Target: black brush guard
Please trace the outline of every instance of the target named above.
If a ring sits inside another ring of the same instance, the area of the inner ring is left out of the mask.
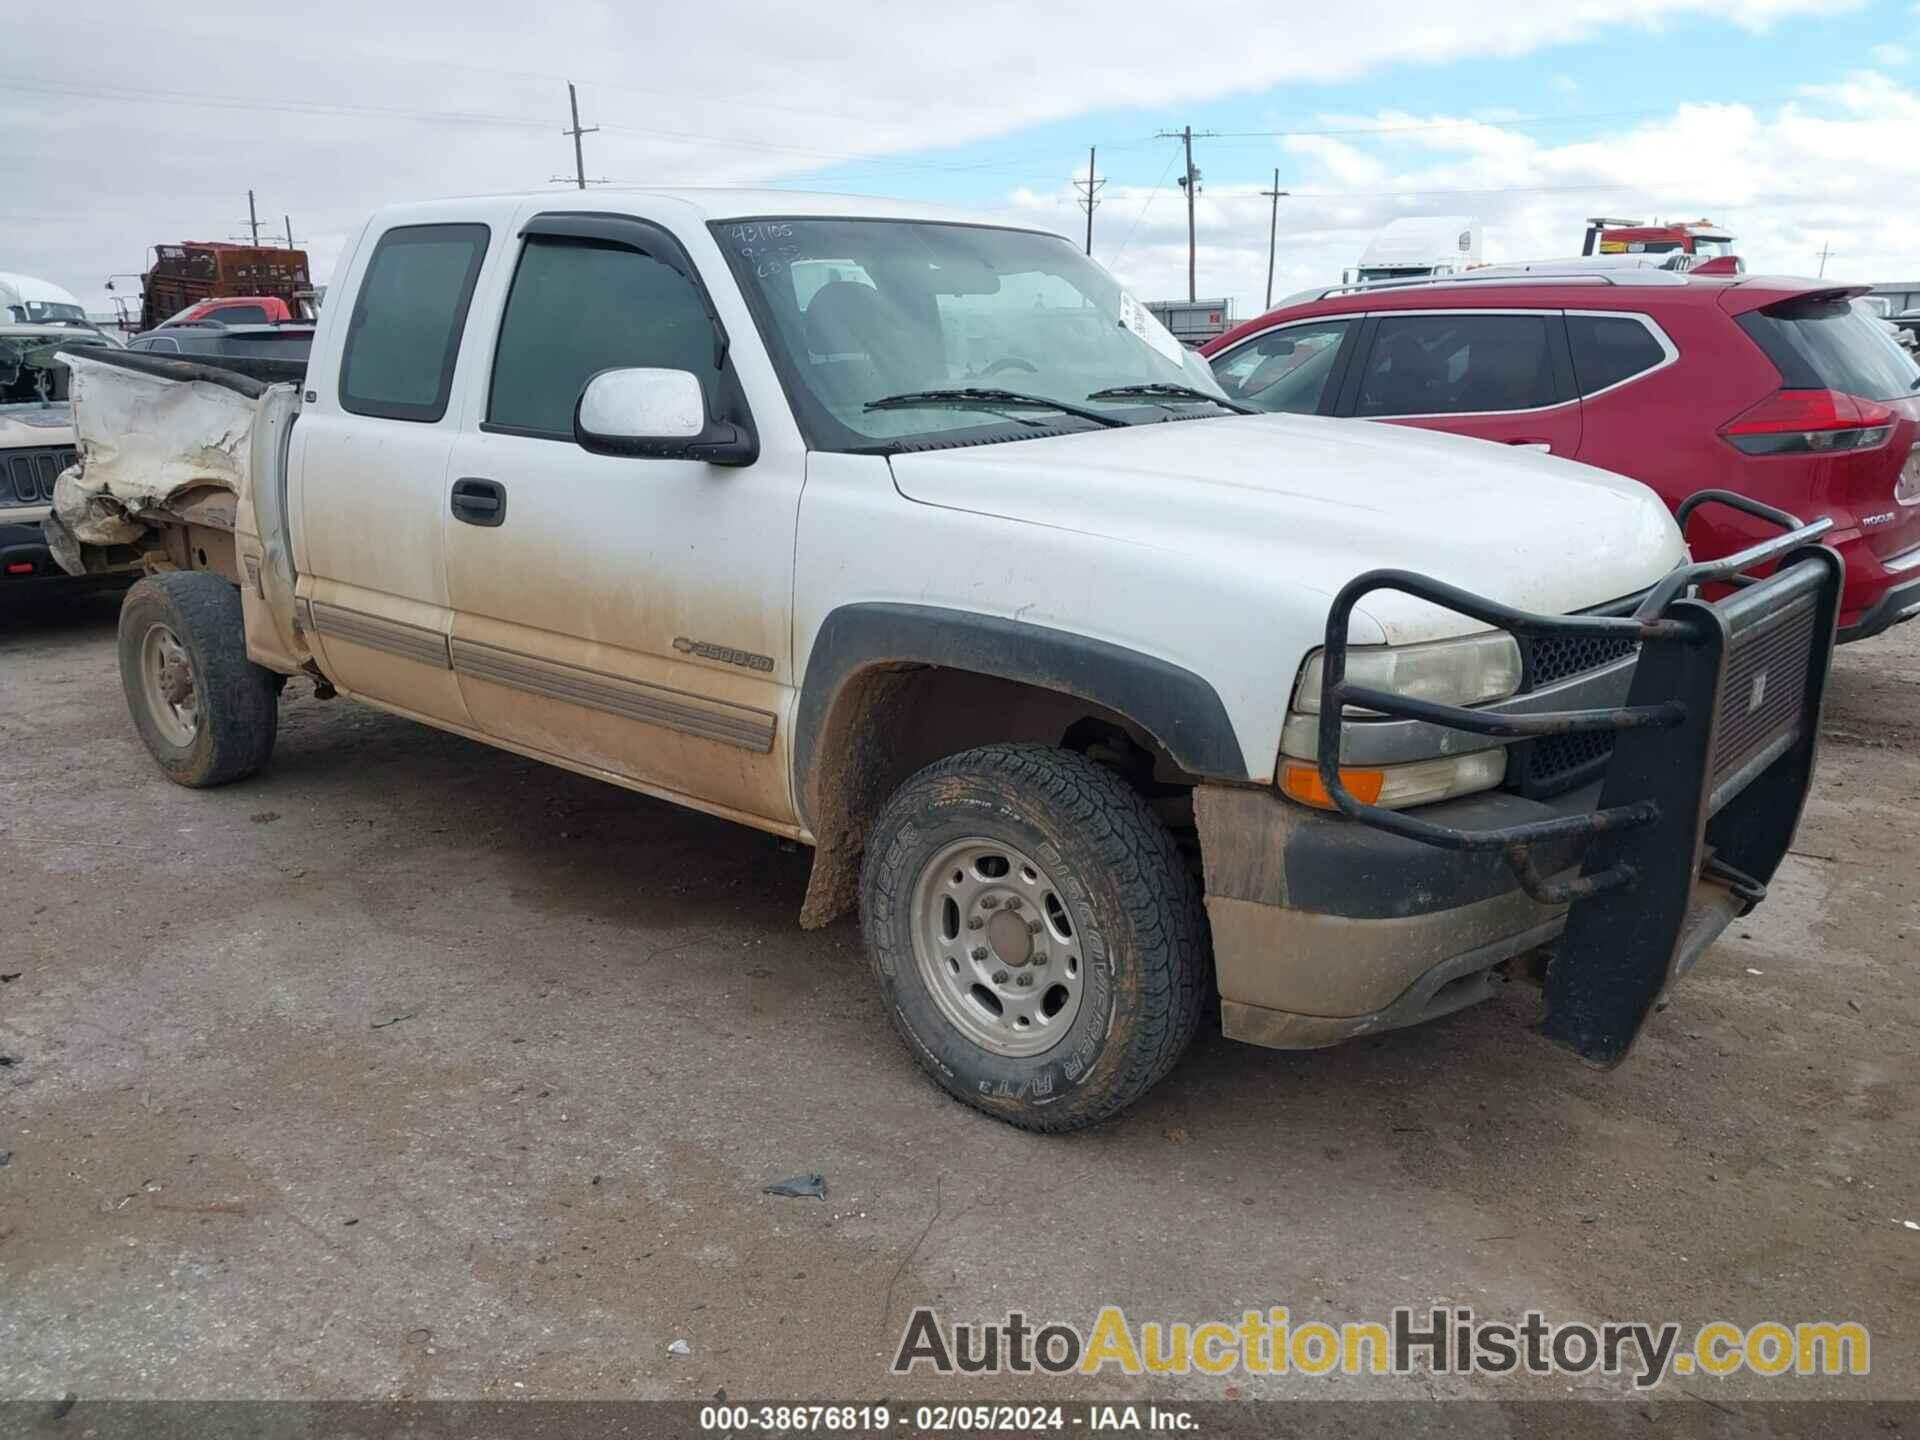
[[[1551,616],[1519,611],[1411,571],[1377,570],[1356,577],[1336,595],[1327,623],[1318,729],[1318,773],[1339,810],[1360,823],[1449,850],[1501,852],[1525,892],[1539,902],[1571,907],[1547,968],[1542,1033],[1593,1063],[1610,1066],[1622,1060],[1663,992],[1734,916],[1758,903],[1792,840],[1812,773],[1844,571],[1839,554],[1817,542],[1832,520],[1809,522],[1729,492],[1704,490],[1679,507],[1679,525],[1706,502],[1727,505],[1781,526],[1783,534],[1723,559],[1679,566],[1638,600],[1631,613]],[[1641,648],[1625,706],[1506,715],[1412,699],[1345,681],[1350,616],[1362,598],[1377,590],[1397,590],[1519,636],[1636,640]],[[1339,773],[1344,712],[1347,705],[1506,741],[1605,730],[1617,736],[1595,810],[1494,829],[1465,830],[1366,803],[1349,791]],[[1584,839],[1577,875],[1548,877],[1536,862],[1536,846]],[[1733,589],[1714,603],[1695,597],[1694,587],[1717,582]],[[1750,572],[1774,561],[1774,573],[1757,580]]]

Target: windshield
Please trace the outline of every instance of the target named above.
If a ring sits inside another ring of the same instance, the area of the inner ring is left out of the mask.
[[[892,448],[930,439],[1009,439],[1090,427],[1091,421],[1041,409],[1005,410],[928,406],[868,409],[875,402],[907,393],[958,388],[990,389],[1102,411],[1123,420],[1166,419],[1172,410],[1207,416],[1230,413],[1201,402],[1140,398],[1089,399],[1097,391],[1126,386],[1181,386],[1219,397],[1211,371],[1101,269],[1064,239],[1025,231],[939,223],[835,218],[720,222],[712,227],[750,304],[810,444],[829,451]]]
[[[55,358],[58,351],[96,343],[87,339],[53,340],[43,336],[0,336],[0,404],[39,404],[65,400],[68,395],[68,369]]]
[[[50,323],[87,323],[85,312],[79,305],[47,301],[19,300],[7,304],[5,318],[17,323],[45,324]]]

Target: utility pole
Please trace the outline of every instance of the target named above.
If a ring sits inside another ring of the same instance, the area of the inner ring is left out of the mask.
[[[1086,252],[1090,257],[1093,228],[1093,212],[1098,204],[1097,193],[1106,183],[1104,178],[1095,178],[1095,147],[1089,147],[1089,165],[1086,181],[1073,181],[1076,191],[1081,192],[1078,203],[1087,214],[1086,241]]]
[[[1169,131],[1159,132],[1158,138],[1182,140],[1184,150],[1185,170],[1178,183],[1186,193],[1189,240],[1189,303],[1197,299],[1196,266],[1195,196],[1199,188],[1200,174],[1192,164],[1192,142],[1196,135],[1189,124],[1177,132]],[[1200,132],[1200,138],[1209,138],[1214,132]]]
[[[254,191],[250,188],[247,193],[249,206],[249,223],[253,245],[257,247],[259,243],[259,222],[257,216]]]
[[[578,188],[584,190],[589,183],[584,171],[582,136],[588,133],[596,133],[600,127],[581,128],[575,83],[569,81],[567,85],[572,123],[571,128],[561,133],[572,136],[576,162],[576,170],[573,180]],[[549,183],[565,183],[568,177],[555,175]],[[604,183],[599,180],[591,183]]]
[[[1830,252],[1830,241],[1824,243],[1820,256],[1818,278],[1823,278]]]
[[[289,250],[295,249],[296,245],[291,224],[290,217],[283,215],[283,220],[285,227],[286,245]]]
[[[1277,235],[1277,199],[1288,196],[1289,192],[1278,189],[1279,172],[1277,167],[1274,172],[1273,188],[1266,192],[1261,192],[1271,198],[1269,261],[1267,276],[1265,304],[1263,308],[1268,310],[1272,309],[1272,295]]]

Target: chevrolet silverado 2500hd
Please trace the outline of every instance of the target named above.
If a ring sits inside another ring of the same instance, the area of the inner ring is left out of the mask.
[[[1544,1033],[1597,1064],[1619,1060],[1659,998],[1732,917],[1758,902],[1792,835],[1811,769],[1840,571],[1815,522],[1767,511],[1779,537],[1712,565],[1690,565],[1668,508],[1641,484],[1537,454],[1456,437],[1292,415],[1244,415],[1132,296],[1064,239],[905,205],[784,193],[650,191],[447,201],[382,211],[350,246],[298,388],[145,355],[73,357],[82,462],[60,478],[52,527],[60,555],[134,543],[153,573],[127,597],[120,667],[137,729],[166,775],[192,787],[240,779],[268,760],[284,677],[814,846],[803,924],[822,924],[858,904],[874,976],[910,1052],[949,1093],[1015,1124],[1051,1131],[1098,1121],[1145,1091],[1174,1065],[1216,985],[1225,1032],[1259,1044],[1307,1048],[1426,1019],[1485,997],[1499,971],[1544,984]]]

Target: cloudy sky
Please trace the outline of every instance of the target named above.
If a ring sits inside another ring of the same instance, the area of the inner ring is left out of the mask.
[[[53,279],[104,311],[108,275],[139,270],[151,243],[242,234],[250,186],[269,230],[290,219],[323,281],[356,223],[380,203],[422,196],[541,188],[572,167],[564,82],[579,82],[590,176],[618,183],[756,184],[936,199],[1080,235],[1073,185],[1094,145],[1104,179],[1093,252],[1145,296],[1185,294],[1185,226],[1176,144],[1155,136],[1188,123],[1200,132],[1199,289],[1257,311],[1265,284],[1270,185],[1281,187],[1276,294],[1337,278],[1381,224],[1399,215],[1474,214],[1485,222],[1489,259],[1575,254],[1587,214],[1713,219],[1734,230],[1750,268],[1812,274],[1830,246],[1829,276],[1882,280],[1920,277],[1920,7],[1911,0],[1484,0],[1446,6],[1403,0],[1047,3],[718,0],[686,5],[339,0],[321,10],[265,11],[253,0],[186,0],[161,12],[129,0],[83,6],[41,7],[13,22],[0,57],[0,267]],[[267,14],[308,16],[276,35]]]

